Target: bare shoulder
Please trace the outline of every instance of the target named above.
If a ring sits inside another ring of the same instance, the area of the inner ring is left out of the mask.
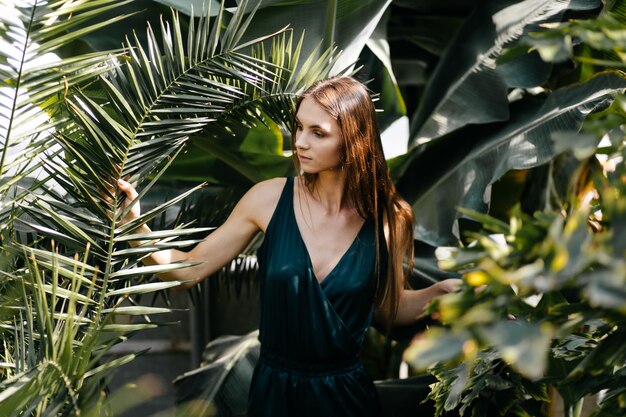
[[[274,178],[268,180],[262,181],[256,184],[246,193],[245,198],[255,203],[263,203],[268,204],[275,200],[275,205],[277,204],[286,182],[286,178]]]
[[[263,181],[256,184],[246,193],[240,202],[241,208],[247,212],[254,223],[265,233],[268,224],[277,205],[286,182],[286,178],[274,178],[272,179]]]

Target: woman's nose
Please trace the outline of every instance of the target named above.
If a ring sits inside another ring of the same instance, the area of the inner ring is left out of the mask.
[[[296,148],[301,148],[306,149],[309,147],[308,142],[304,133],[297,134],[295,144]]]

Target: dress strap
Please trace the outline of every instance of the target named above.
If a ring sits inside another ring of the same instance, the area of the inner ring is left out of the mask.
[[[288,214],[290,212],[290,208],[293,203],[293,177],[287,177],[284,187],[279,198],[279,200],[268,225],[266,232],[266,236],[271,233],[275,226],[273,225],[277,222],[284,221],[285,213],[284,213],[286,209]]]
[[[294,181],[294,177],[287,177],[278,205],[281,211],[285,210],[289,211],[293,203],[293,191],[294,187],[293,185]]]

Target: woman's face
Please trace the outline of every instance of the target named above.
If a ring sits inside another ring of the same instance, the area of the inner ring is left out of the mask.
[[[314,174],[339,168],[341,163],[341,148],[344,141],[337,121],[311,98],[307,97],[302,100],[296,115],[295,146],[301,169],[306,173]]]

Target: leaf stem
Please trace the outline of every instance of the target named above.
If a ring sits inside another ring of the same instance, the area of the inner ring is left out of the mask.
[[[333,46],[334,42],[335,29],[336,25],[337,11],[337,0],[328,0],[327,9],[326,22],[324,34],[323,45],[323,50],[328,50]],[[329,58],[332,59],[332,56]]]
[[[35,13],[38,6],[36,0],[33,6],[32,6],[30,18],[26,30],[26,34],[22,51],[22,56],[20,62],[20,66],[17,75],[15,90],[11,111],[11,114],[8,120],[8,125],[1,158],[0,156],[0,179],[2,176],[2,169],[8,152],[9,144],[9,140],[11,133],[12,126],[18,104],[18,99],[22,76],[24,69],[23,69],[27,51],[30,40],[30,35],[32,28],[33,21],[35,18]]]

